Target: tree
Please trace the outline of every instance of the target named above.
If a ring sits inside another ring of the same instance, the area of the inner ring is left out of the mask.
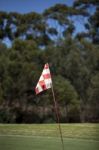
[[[55,6],[51,7],[50,8],[45,10],[43,14],[44,17],[47,25],[48,25],[46,30],[47,30],[48,33],[51,38],[57,42],[57,40],[62,39],[68,35],[68,34],[72,34],[74,30],[73,22],[69,19],[69,15],[70,16],[72,12],[71,13],[72,8],[69,8],[67,5],[63,4],[56,4]]]
[[[87,111],[86,120],[90,121],[91,122],[99,122],[99,116],[98,118],[99,114],[99,108],[98,110],[99,106],[99,81],[98,83],[99,77],[99,72],[98,72],[91,78],[91,82],[89,87],[87,91],[88,93],[88,98]]]
[[[3,40],[6,38],[8,38],[11,42],[17,38],[25,40],[26,39],[30,39],[35,40],[38,44],[40,46],[44,45],[45,46],[46,44],[47,46],[50,41],[50,39],[46,33],[45,28],[46,25],[44,20],[43,19],[42,15],[41,15],[37,13],[33,12],[26,14],[22,14],[24,15],[17,13],[10,13],[0,12],[0,39]]]
[[[80,110],[80,102],[78,96],[78,95],[75,90],[75,89],[72,84],[71,84],[69,80],[67,80],[61,76],[55,76],[53,80],[54,86],[55,95],[56,99],[59,104],[59,107],[63,107],[60,110],[62,114],[62,116],[60,116],[64,119],[61,121],[66,122],[77,122],[75,121],[79,122],[80,120],[79,112]]]
[[[85,26],[87,30],[87,32],[79,34],[78,33],[79,38],[80,36],[85,37],[89,37],[92,41],[93,43],[98,44],[99,44],[99,18],[98,20],[99,16],[99,1],[97,0],[89,0],[91,1],[87,0],[75,0],[74,4],[74,8],[77,8],[79,10],[85,10],[89,15],[86,22],[85,21]]]
[[[45,10],[43,14],[40,14],[33,12],[26,14],[0,12],[0,38],[2,42],[6,38],[11,40],[12,44],[10,48],[8,48],[0,42],[0,122],[26,123],[37,122],[35,123],[51,122],[55,122],[55,116],[53,112],[54,110],[51,90],[44,91],[40,95],[36,96],[34,89],[41,73],[44,64],[48,62],[50,66],[53,82],[55,94],[57,101],[58,101],[61,119],[61,122],[97,122],[99,121],[98,117],[99,113],[97,107],[99,107],[98,102],[99,89],[98,85],[99,67],[99,53],[98,36],[98,1],[78,0],[74,2],[74,7],[69,7],[64,4],[58,4]],[[75,19],[76,15],[79,18],[86,18],[82,22],[86,27],[87,31],[84,31],[83,38],[80,38],[81,34],[75,32]],[[90,12],[90,8],[92,8],[92,13]],[[80,40],[77,39],[77,35],[78,36]]]

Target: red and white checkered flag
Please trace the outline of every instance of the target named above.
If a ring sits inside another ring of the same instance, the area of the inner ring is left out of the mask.
[[[52,87],[52,81],[50,72],[48,63],[46,64],[45,64],[44,68],[39,80],[35,89],[36,94],[38,94],[43,91]]]
[[[36,94],[38,94],[43,91],[47,89],[52,88],[53,99],[55,104],[55,110],[58,123],[59,127],[60,136],[62,144],[62,150],[64,150],[64,145],[63,140],[62,133],[59,120],[59,113],[57,108],[57,104],[55,98],[55,96],[53,88],[51,76],[48,63],[46,64],[45,64],[44,68],[39,80],[35,89]]]

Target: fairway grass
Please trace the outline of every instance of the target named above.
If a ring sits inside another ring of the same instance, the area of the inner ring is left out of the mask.
[[[32,125],[24,124],[19,124],[21,125],[13,124],[0,124],[0,150],[61,150],[61,143],[57,124],[30,124]],[[63,135],[65,150],[99,150],[99,124],[61,124],[62,131]]]

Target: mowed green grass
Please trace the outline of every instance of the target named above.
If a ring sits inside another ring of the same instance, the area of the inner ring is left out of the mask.
[[[18,125],[16,124],[0,124],[0,150],[62,150],[61,145],[61,143],[59,135],[58,125],[56,124],[30,124],[32,125],[25,124],[27,125],[23,124]],[[65,150],[99,150],[99,124],[61,124],[62,131],[63,135],[64,143]]]

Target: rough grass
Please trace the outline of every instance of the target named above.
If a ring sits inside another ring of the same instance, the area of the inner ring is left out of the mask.
[[[32,125],[24,124],[19,124],[21,125],[13,124],[0,124],[0,150],[61,150],[61,142],[60,142],[58,126],[57,124],[30,124]],[[65,149],[68,150],[99,150],[99,124],[61,124],[62,131],[64,140]]]

